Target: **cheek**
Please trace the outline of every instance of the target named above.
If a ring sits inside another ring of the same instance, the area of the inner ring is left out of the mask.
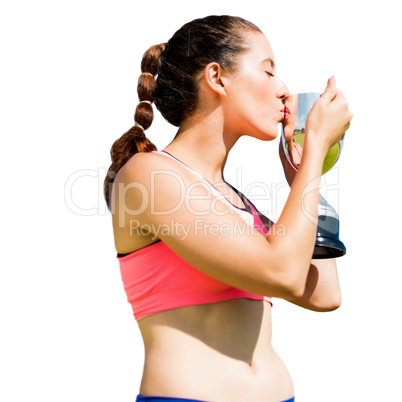
[[[231,98],[229,108],[231,126],[236,127],[241,131],[245,131],[266,139],[267,136],[276,138],[277,134],[277,126],[280,115],[278,115],[278,101],[274,93],[271,83],[267,81],[266,77],[257,77],[252,80],[249,75],[246,81],[239,83]]]
[[[271,114],[274,110],[277,111],[277,105],[278,101],[275,95],[275,92],[273,86],[265,80],[261,80],[255,84],[254,91],[255,100],[258,104],[258,107],[264,109],[266,113]]]

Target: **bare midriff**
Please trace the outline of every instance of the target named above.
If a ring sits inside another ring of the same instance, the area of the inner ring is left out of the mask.
[[[271,345],[271,306],[268,302],[245,299],[235,299],[216,303],[185,307],[157,313],[139,320],[138,324],[143,337],[145,348],[145,360],[143,376],[140,389],[141,395],[153,395],[221,402],[251,401],[256,402],[278,402],[293,397],[293,384],[287,369]]]

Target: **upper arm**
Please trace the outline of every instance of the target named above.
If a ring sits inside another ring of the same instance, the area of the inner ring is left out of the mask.
[[[195,268],[212,277],[233,286],[255,293],[277,297],[284,297],[288,295],[292,280],[288,275],[289,271],[283,269],[286,262],[277,246],[275,250],[263,235],[253,229],[236,213],[228,205],[212,195],[207,185],[196,176],[174,161],[156,154],[137,155],[128,162],[129,164],[115,182],[112,196],[114,204],[114,225],[124,229],[128,235],[132,232],[150,233],[163,241],[177,254]]]

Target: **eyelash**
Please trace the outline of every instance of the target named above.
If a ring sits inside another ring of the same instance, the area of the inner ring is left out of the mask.
[[[271,77],[275,77],[275,75],[267,71],[266,70],[266,74]]]

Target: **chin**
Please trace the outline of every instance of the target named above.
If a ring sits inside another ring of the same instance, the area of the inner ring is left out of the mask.
[[[278,129],[275,125],[275,128],[269,131],[265,130],[259,133],[260,134],[254,137],[263,141],[271,141],[275,140],[278,136],[279,134]]]
[[[280,123],[272,123],[271,121],[271,124],[267,124],[259,127],[255,126],[249,129],[248,133],[244,134],[250,137],[258,139],[264,141],[272,141],[276,139],[278,137],[279,133],[278,124]]]

